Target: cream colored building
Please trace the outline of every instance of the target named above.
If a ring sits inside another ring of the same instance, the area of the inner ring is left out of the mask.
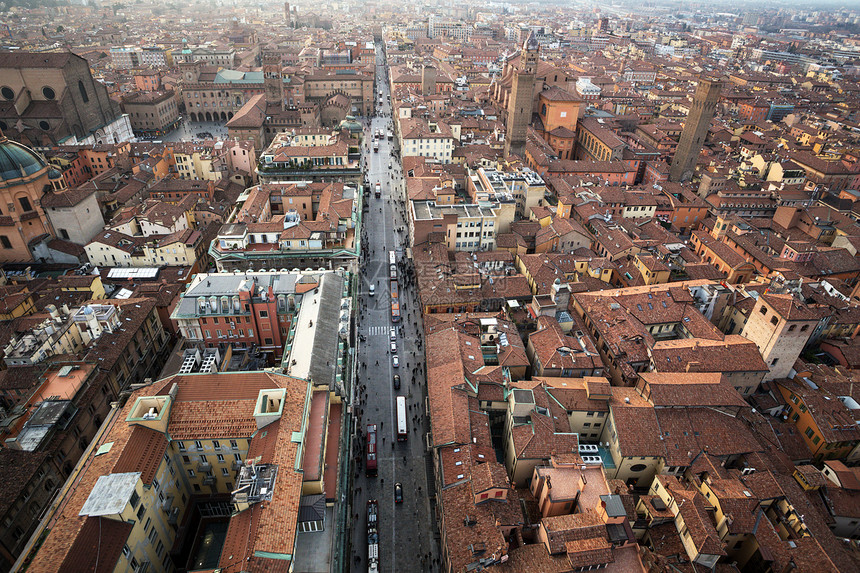
[[[26,333],[13,335],[8,341],[4,350],[4,360],[7,366],[30,366],[38,363],[53,355],[62,354],[75,355],[84,349],[84,342],[80,331],[75,325],[67,308],[59,310],[53,305],[48,305],[45,310],[49,316],[39,324]]]
[[[158,267],[167,265],[190,266],[197,262],[197,249],[202,239],[200,232],[190,229],[186,229],[169,235],[146,237],[132,237],[113,230],[103,231],[84,247],[91,264],[95,266],[122,267]]]
[[[177,539],[178,525],[183,524],[195,501],[221,494],[225,501],[223,518],[229,521],[229,534],[245,539],[241,555],[222,555],[218,567],[228,569],[232,559],[251,570],[290,567],[294,558],[302,480],[299,462],[309,415],[310,383],[297,379],[259,372],[240,379],[234,373],[173,376],[135,391],[112,423],[100,449],[88,461],[79,486],[68,494],[67,511],[57,519],[30,567],[30,571],[89,570],[100,561],[112,571],[143,571],[168,572],[174,570],[170,553]],[[264,508],[283,521],[278,528],[268,528],[265,521],[250,518]],[[88,541],[101,536],[115,541],[102,547],[98,556],[90,550]],[[217,408],[220,424],[211,424],[211,415]],[[218,503],[206,505],[217,510]]]
[[[527,168],[522,168],[509,172],[505,172],[494,169],[481,167],[474,172],[469,174],[467,181],[467,192],[474,202],[494,201],[497,196],[511,195],[517,203],[517,215],[521,218],[528,218],[532,208],[543,205],[546,192],[546,186],[543,177]]]
[[[419,244],[427,241],[431,233],[444,233],[447,249],[451,251],[463,251],[494,250],[497,234],[509,232],[511,223],[515,220],[517,205],[511,198],[509,201],[493,203],[489,205],[459,204],[439,206],[432,202],[412,202],[412,245]]]
[[[213,154],[209,149],[187,145],[174,147],[174,155],[176,172],[181,179],[191,179],[215,181],[220,180],[222,173],[222,166],[218,165]]]
[[[399,119],[399,128],[398,133],[401,152],[402,157],[415,156],[432,158],[441,163],[451,163],[455,138],[449,126],[441,122],[429,122],[419,118]]]

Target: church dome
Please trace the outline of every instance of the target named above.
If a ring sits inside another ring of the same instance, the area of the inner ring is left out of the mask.
[[[339,130],[345,129],[354,134],[363,132],[363,128],[361,124],[355,120],[354,116],[347,115],[345,119],[341,121],[338,127]]]
[[[38,172],[48,165],[41,156],[29,148],[21,144],[0,136],[0,181],[5,181],[27,177]]]

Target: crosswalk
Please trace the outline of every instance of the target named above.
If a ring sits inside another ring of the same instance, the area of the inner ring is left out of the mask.
[[[373,326],[369,328],[368,334],[372,336],[375,335],[389,335],[389,327],[385,326]]]

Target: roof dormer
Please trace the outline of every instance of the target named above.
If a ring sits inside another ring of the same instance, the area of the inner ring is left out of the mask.
[[[282,388],[275,388],[277,389],[260,390],[253,414],[257,423],[257,429],[262,428],[281,418],[285,399],[286,389]]]

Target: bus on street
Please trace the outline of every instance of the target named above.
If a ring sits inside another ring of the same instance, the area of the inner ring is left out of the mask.
[[[374,424],[367,424],[366,441],[366,477],[376,477],[378,472],[377,467],[377,426]]]
[[[407,425],[407,410],[405,396],[398,396],[396,399],[397,409],[398,431],[397,441],[406,441],[408,436]]]

